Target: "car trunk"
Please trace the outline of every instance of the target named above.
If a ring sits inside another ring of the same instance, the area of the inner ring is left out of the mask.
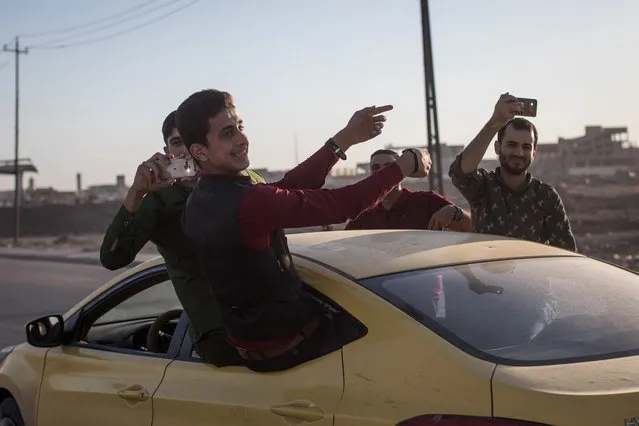
[[[493,415],[497,417],[523,420],[558,426],[614,426],[639,425],[639,355],[598,361],[546,366],[511,366],[499,365],[496,369],[492,380],[493,396]]]

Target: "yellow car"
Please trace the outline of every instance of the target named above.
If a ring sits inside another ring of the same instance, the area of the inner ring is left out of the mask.
[[[334,351],[283,372],[258,374],[242,366],[217,368],[198,359],[187,331],[187,322],[160,258],[131,269],[87,297],[63,316],[55,315],[30,322],[26,328],[28,343],[4,350],[0,356],[0,425],[112,426],[293,425],[513,426],[517,425],[600,426],[639,425],[639,275],[582,255],[539,244],[492,236],[450,232],[378,230],[374,231],[340,231],[289,235],[289,244],[302,277],[315,294],[329,306],[340,326]]]

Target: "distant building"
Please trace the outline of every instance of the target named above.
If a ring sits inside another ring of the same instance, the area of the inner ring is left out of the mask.
[[[628,131],[626,127],[605,128],[601,126],[586,126],[584,136],[572,138],[559,138],[558,142],[553,144],[539,144],[538,153],[531,169],[534,173],[552,178],[566,178],[584,176],[612,177],[618,174],[626,174],[639,171],[639,149],[628,140]]]
[[[83,193],[83,195],[87,202],[96,204],[106,202],[124,200],[124,199],[129,188],[126,185],[124,175],[116,175],[116,185],[110,184],[89,186]]]

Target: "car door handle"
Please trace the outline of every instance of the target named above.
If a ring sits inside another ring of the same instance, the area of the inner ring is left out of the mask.
[[[136,384],[120,390],[117,393],[120,398],[129,401],[144,401],[149,398],[149,394],[147,390],[143,386]]]
[[[323,418],[324,414],[323,410],[308,401],[294,401],[290,403],[271,407],[271,412],[280,416],[288,418],[311,422],[319,420]]]

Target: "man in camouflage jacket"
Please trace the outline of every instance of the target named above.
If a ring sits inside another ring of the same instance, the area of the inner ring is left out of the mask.
[[[513,237],[543,243],[573,251],[577,250],[570,223],[560,196],[552,186],[532,177],[528,170],[536,154],[538,138],[537,130],[531,122],[523,118],[514,116],[522,111],[524,105],[513,96],[507,93],[502,95],[496,105],[492,117],[475,138],[463,151],[450,166],[449,174],[453,183],[470,204],[475,232]],[[488,171],[478,167],[495,134],[497,138],[494,144],[495,151],[499,157],[500,165],[495,171]]]

